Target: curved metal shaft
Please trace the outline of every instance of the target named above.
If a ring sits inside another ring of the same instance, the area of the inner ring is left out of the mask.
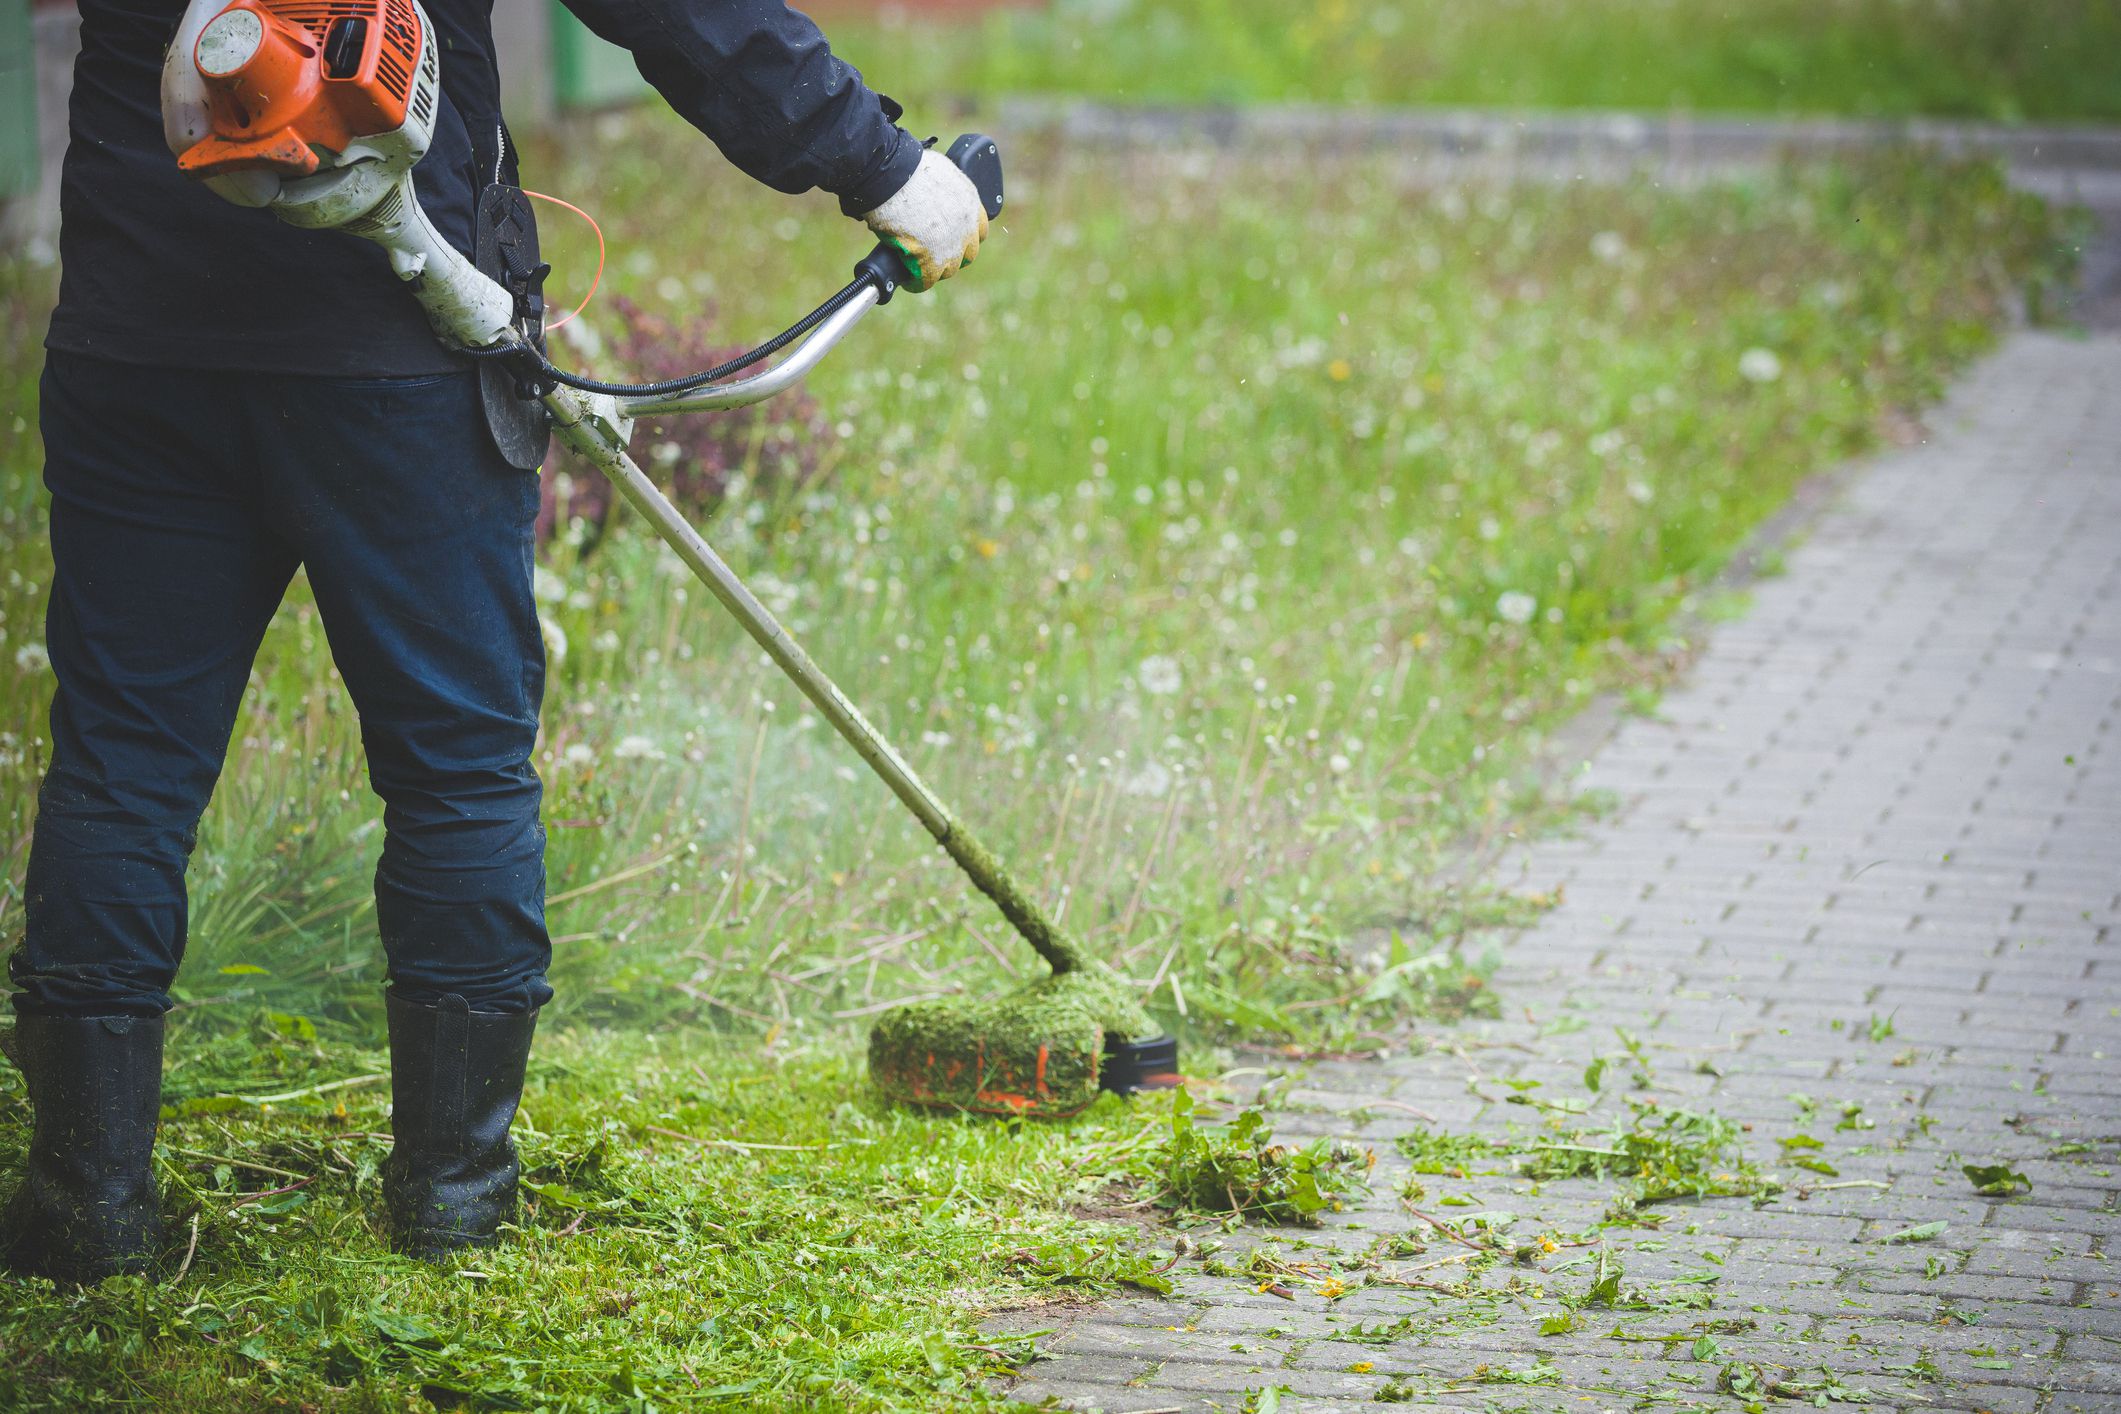
[[[713,384],[684,393],[653,397],[621,398],[620,409],[627,418],[656,413],[708,411],[727,409],[758,402],[793,387],[821,362],[825,355],[880,301],[874,286],[862,289],[847,304],[820,323],[801,345],[768,371],[731,383]]]

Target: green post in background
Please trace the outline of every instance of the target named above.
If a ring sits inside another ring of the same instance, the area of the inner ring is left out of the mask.
[[[39,155],[35,73],[29,0],[0,0],[0,199],[34,193],[39,183]]]
[[[552,60],[555,92],[558,107],[563,110],[610,106],[635,101],[649,92],[628,53],[596,37],[558,0],[550,0]]]

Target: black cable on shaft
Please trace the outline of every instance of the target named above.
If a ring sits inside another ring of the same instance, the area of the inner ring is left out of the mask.
[[[659,397],[687,392],[720,380],[772,356],[820,324],[877,281],[875,274],[865,271],[803,318],[763,343],[713,368],[675,379],[655,383],[635,384],[605,382],[572,374],[554,365],[541,350],[527,343],[491,349],[466,351],[472,358],[517,359],[527,361],[541,378],[586,392],[625,397]]]

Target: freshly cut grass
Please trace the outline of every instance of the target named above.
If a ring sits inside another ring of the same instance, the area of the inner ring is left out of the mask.
[[[1293,5],[1271,0],[1053,0],[993,9],[977,20],[925,17],[913,6],[876,25],[852,13],[829,24],[836,45],[901,96],[1061,93],[1139,102],[1291,101],[1908,116],[1922,114],[1995,120],[2108,121],[2121,117],[2121,10],[2106,0],[1460,0],[1319,0]]]
[[[868,1098],[848,1054],[719,1047],[698,1033],[676,1038],[578,1031],[541,1036],[516,1137],[526,1168],[523,1225],[504,1247],[432,1269],[390,1255],[378,1219],[386,1087],[353,1086],[268,1105],[225,1096],[285,1094],[385,1069],[385,1056],[266,1023],[180,1047],[158,1156],[182,1275],[160,1283],[120,1278],[80,1295],[0,1276],[0,1408],[69,1410],[112,1406],[162,1410],[721,1407],[891,1410],[987,1403],[980,1377],[1025,1357],[1030,1342],[983,1339],[976,1318],[998,1301],[1034,1304],[1149,1276],[1150,1262],[1066,1216],[1067,1205],[1123,1174],[1147,1117],[1122,1119],[1116,1100],[1077,1124],[1018,1127],[888,1108]],[[10,1069],[0,1087],[6,1149],[21,1139],[19,1082]]]

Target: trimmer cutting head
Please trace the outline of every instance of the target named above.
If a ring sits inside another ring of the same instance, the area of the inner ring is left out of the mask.
[[[1176,1040],[1159,1034],[1123,982],[1101,967],[1054,975],[1005,997],[985,1000],[945,999],[909,1006],[887,1014],[872,1030],[869,1055],[872,1080],[890,1098],[929,1107],[1041,1118],[1065,1117],[1086,1108],[1103,1091],[1125,1094],[1179,1085]]]

